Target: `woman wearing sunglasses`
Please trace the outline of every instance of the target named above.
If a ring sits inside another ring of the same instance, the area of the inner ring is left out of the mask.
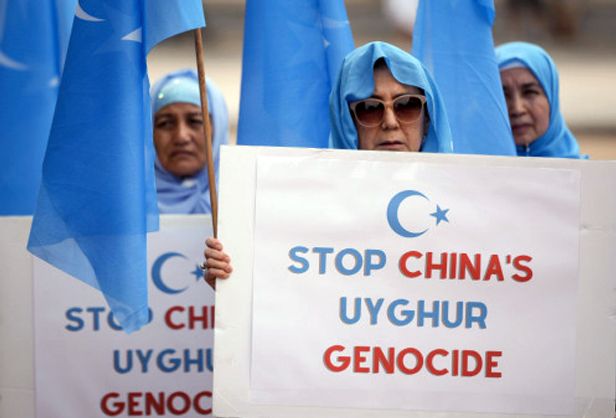
[[[352,51],[343,61],[335,84],[330,95],[330,119],[331,131],[330,144],[332,148],[348,149],[452,153],[451,133],[443,102],[433,79],[421,63],[409,54],[394,46],[383,42],[372,42]],[[205,271],[205,280],[214,288],[216,278],[228,278],[232,271],[229,257],[223,250],[222,243],[217,239],[208,237],[204,254],[206,260],[202,266]]]
[[[536,45],[523,42],[512,42],[500,46],[495,50],[499,67],[513,135],[519,156],[574,158],[581,158],[578,142],[566,125],[560,110],[559,97],[559,80],[556,66],[546,51]]]
[[[394,46],[383,42],[371,42],[349,53],[342,63],[330,96],[331,148],[343,149],[436,152],[447,153],[452,152],[451,134],[444,104],[433,79],[420,62],[409,54]]]

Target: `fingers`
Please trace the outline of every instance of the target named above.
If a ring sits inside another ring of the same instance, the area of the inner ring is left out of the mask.
[[[230,258],[223,250],[222,244],[217,238],[209,237],[205,242],[207,247],[204,251],[205,278],[205,280],[214,290],[215,288],[216,279],[228,279],[233,270],[230,264]]]
[[[217,238],[211,237],[210,237],[206,239],[205,243],[207,247],[220,251],[222,251],[223,247],[221,242]]]

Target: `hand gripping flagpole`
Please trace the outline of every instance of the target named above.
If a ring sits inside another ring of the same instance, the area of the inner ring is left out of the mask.
[[[205,75],[202,37],[200,28],[194,29],[195,39],[195,44],[198,73],[203,124],[206,147],[206,161],[208,176],[209,187],[211,206],[211,213],[213,232],[213,236],[217,238],[217,209],[218,211],[216,188],[215,175],[212,146],[212,130],[209,113],[207,98],[207,89]]]

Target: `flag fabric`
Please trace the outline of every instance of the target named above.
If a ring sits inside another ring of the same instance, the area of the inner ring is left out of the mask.
[[[43,0],[34,2],[19,0],[1,0],[0,5],[0,98],[0,183],[0,216],[17,215],[32,215],[40,181],[42,164],[56,101],[61,71],[75,8],[76,0]]]
[[[339,67],[345,55],[354,48],[352,35],[343,0],[300,0],[291,2],[286,0],[246,0],[241,93],[237,143],[243,145],[265,145],[327,148],[329,144],[329,124],[328,105],[329,95]]]
[[[103,293],[116,320],[126,332],[132,332],[148,322],[146,233],[158,230],[158,216],[154,176],[154,152],[146,55],[155,44],[170,36],[205,25],[201,0],[79,0],[77,7],[48,144],[43,164],[41,185],[35,210],[28,246],[30,252],[67,273],[98,289]]]
[[[420,0],[415,23],[412,50],[412,54],[424,63],[434,77],[445,102],[452,132],[454,153],[465,154],[516,155],[503,91],[495,55],[492,28],[495,16],[494,0]]]

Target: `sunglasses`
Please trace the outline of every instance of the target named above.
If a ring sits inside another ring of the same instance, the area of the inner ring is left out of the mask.
[[[385,108],[391,106],[397,119],[401,123],[412,123],[418,120],[422,114],[426,100],[425,95],[407,94],[398,97],[392,101],[383,101],[375,98],[371,98],[351,103],[350,108],[354,115],[357,122],[366,127],[373,127],[378,125],[383,121],[385,113]]]

